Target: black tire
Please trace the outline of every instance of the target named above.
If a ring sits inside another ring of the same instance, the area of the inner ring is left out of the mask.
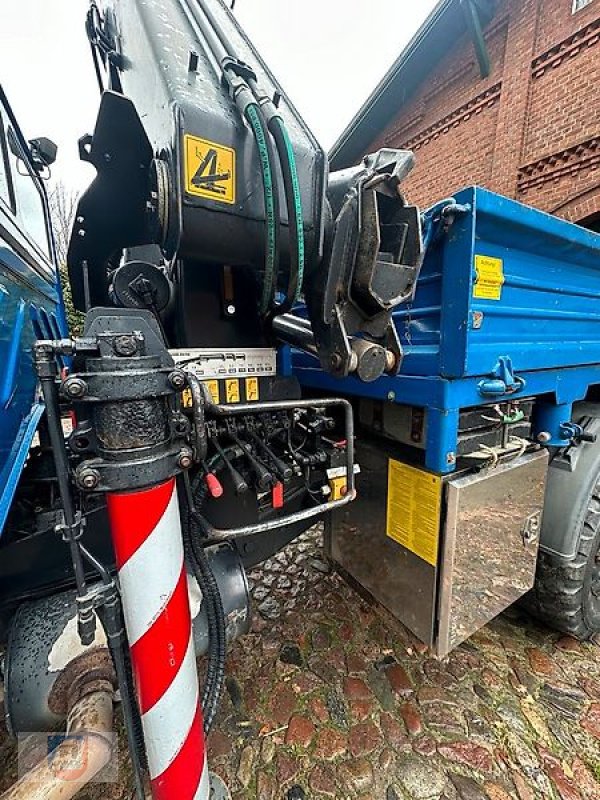
[[[596,442],[584,442],[576,448],[573,459],[567,458],[570,468],[566,469],[554,462],[549,469],[540,548],[534,589],[524,598],[527,609],[551,627],[585,641],[600,632],[600,404],[580,403],[575,406],[573,418],[582,425],[589,434],[596,436]]]
[[[551,627],[585,641],[600,632],[600,478],[596,483],[589,498],[580,533],[577,556],[568,562],[540,550],[534,589],[527,597],[527,606],[535,615]]]

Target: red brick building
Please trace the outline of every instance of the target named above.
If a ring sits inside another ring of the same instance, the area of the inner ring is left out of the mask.
[[[442,0],[334,146],[331,156],[334,169],[354,163],[364,154],[384,146],[414,149],[418,164],[405,186],[410,201],[426,206],[468,184],[478,184],[600,231],[600,0]]]

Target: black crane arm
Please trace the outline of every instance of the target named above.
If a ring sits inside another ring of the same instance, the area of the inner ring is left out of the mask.
[[[418,210],[406,203],[399,186],[414,164],[412,153],[383,149],[353,169],[329,175],[325,154],[222,0],[105,1],[101,8],[93,1],[86,25],[102,96],[95,132],[79,142],[81,157],[93,163],[98,175],[81,199],[69,251],[69,272],[77,308],[106,304],[114,283],[113,275],[131,248],[155,245],[155,258],[172,287],[177,307],[184,312],[196,271],[227,268],[254,298],[244,312],[267,338],[275,336],[319,355],[323,368],[340,377],[354,372],[367,381],[400,368],[401,348],[390,318],[393,308],[411,297],[421,259],[421,237]],[[289,314],[303,298],[307,313]],[[180,332],[172,335],[174,346],[188,338]]]

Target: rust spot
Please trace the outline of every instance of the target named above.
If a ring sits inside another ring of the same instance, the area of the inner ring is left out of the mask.
[[[69,710],[78,700],[92,692],[103,691],[112,691],[117,684],[111,657],[107,648],[99,647],[89,650],[73,659],[59,675],[49,695],[48,706],[55,715],[66,716]]]

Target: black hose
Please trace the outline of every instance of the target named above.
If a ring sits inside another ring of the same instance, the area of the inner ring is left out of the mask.
[[[208,441],[205,423],[205,416],[204,412],[205,398],[201,383],[195,375],[186,371],[188,386],[192,395],[192,403],[194,427],[194,457],[196,461],[201,462],[206,458],[208,446]]]
[[[191,531],[191,518],[194,511],[190,508],[190,519],[184,530],[184,544],[187,562],[191,568],[202,592],[206,608],[209,638],[208,658],[205,682],[201,701],[203,714],[204,731],[207,735],[212,726],[224,685],[225,661],[225,624],[223,607],[215,580],[202,547],[197,546]]]
[[[202,705],[204,728],[206,735],[210,731],[214,722],[225,683],[226,631],[225,616],[219,589],[204,550],[193,530],[194,525],[202,527],[202,518],[196,513],[196,504],[202,505],[206,497],[207,489],[200,472],[192,484],[187,483],[189,512],[187,516],[187,524],[184,528],[184,545],[187,562],[192,570],[204,597],[206,608],[209,638],[207,672],[202,697]],[[200,384],[201,392],[204,387]]]
[[[216,619],[216,641],[213,649],[212,641],[209,646],[214,650],[215,657],[214,662],[215,666],[213,680],[209,690],[204,692],[206,696],[203,703],[204,729],[207,734],[212,728],[217,712],[225,681],[226,633],[225,615],[218,586],[203,547],[199,545],[196,539],[192,539],[193,564],[197,569],[196,580],[199,575],[202,579],[200,585],[204,594],[206,591],[210,597]]]

